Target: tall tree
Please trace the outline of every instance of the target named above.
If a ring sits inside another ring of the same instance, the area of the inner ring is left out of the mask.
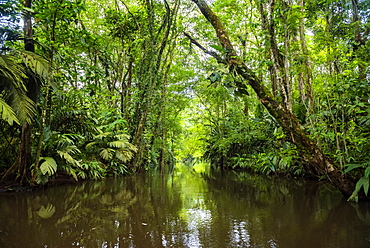
[[[310,175],[316,177],[320,177],[324,176],[337,188],[346,196],[350,196],[355,188],[355,181],[350,177],[343,174],[338,166],[306,135],[296,117],[291,111],[288,106],[283,105],[278,102],[273,95],[263,83],[256,75],[237,54],[230,40],[228,33],[217,15],[212,11],[204,0],[192,0],[198,7],[204,16],[213,27],[224,52],[224,59],[217,56],[213,56],[221,63],[227,63],[230,73],[240,75],[253,89],[257,95],[260,101],[279,124],[291,142],[296,145],[305,161],[304,167]],[[365,194],[360,196],[366,198]],[[199,43],[192,42],[199,46]],[[243,86],[236,86],[242,89]],[[202,49],[207,51],[205,48],[201,47]],[[208,54],[212,54],[210,51]]]

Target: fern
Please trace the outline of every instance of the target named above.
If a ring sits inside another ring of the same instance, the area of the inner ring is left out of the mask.
[[[115,138],[119,140],[124,140],[128,141],[130,138],[130,136],[126,134],[118,134],[114,136],[116,137]]]
[[[107,137],[112,133],[110,132],[101,132],[101,133],[97,135],[94,137],[95,139],[102,140]]]
[[[91,142],[86,145],[86,149],[89,149],[94,147],[97,143],[98,142]]]

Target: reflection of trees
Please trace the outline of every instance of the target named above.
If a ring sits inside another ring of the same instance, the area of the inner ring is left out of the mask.
[[[275,179],[268,179],[260,176],[240,173],[235,174],[220,172],[216,172],[204,176],[211,193],[205,201],[210,204],[206,208],[211,209],[214,223],[211,229],[216,231],[213,235],[222,235],[220,224],[229,228],[227,242],[228,246],[259,247],[274,247],[274,243],[278,247],[358,247],[359,242],[368,246],[369,231],[366,241],[364,232],[354,232],[358,227],[364,224],[353,218],[354,211],[348,210],[349,204],[343,201],[342,196],[332,191],[329,187],[310,181]]]
[[[162,247],[161,235],[172,228],[162,224],[170,222],[174,225],[181,225],[179,218],[173,218],[181,209],[180,191],[175,190],[167,185],[168,177],[160,177],[152,178],[140,176],[130,178],[110,179],[105,181],[89,182],[74,186],[61,186],[43,191],[32,192],[28,195],[18,195],[5,196],[9,199],[0,202],[1,212],[0,223],[8,223],[0,228],[0,247],[13,247],[10,242],[16,242],[15,247],[33,247],[29,244],[35,244],[39,247],[45,246],[50,247],[112,247],[119,244],[123,247],[128,247],[135,244],[140,244],[146,247]],[[22,240],[14,235],[22,233]],[[3,236],[5,232],[13,237]],[[6,216],[12,216],[12,218],[6,219]],[[162,213],[173,213],[168,215]],[[177,239],[183,238],[180,235]]]
[[[117,181],[113,183],[111,180],[105,181],[81,184],[75,187],[71,186],[62,186],[44,191],[34,192],[27,196],[19,195],[7,196],[14,199],[17,204],[13,205],[4,205],[10,201],[3,201],[1,208],[5,216],[7,215],[14,216],[13,208],[20,209],[19,213],[26,215],[19,218],[14,218],[14,220],[29,220],[21,225],[8,225],[9,233],[23,233],[27,235],[21,239],[12,238],[8,239],[22,243],[16,247],[29,247],[29,242],[50,247],[55,247],[59,246],[68,247],[78,247],[82,246],[91,247],[95,247],[100,245],[107,240],[116,240],[121,222],[128,218],[128,208],[136,202],[136,197],[129,191],[123,187],[124,181]],[[24,200],[19,204],[20,199]],[[3,219],[3,223],[8,223]],[[7,240],[3,240],[5,245]]]
[[[362,230],[369,230],[368,205],[360,203],[353,206],[342,200],[342,196],[314,182],[296,180],[268,179],[259,176],[240,173],[212,173],[202,177],[184,172],[178,176],[139,176],[84,183],[78,185],[61,186],[45,190],[0,197],[0,247],[161,247],[187,247],[191,246],[214,247],[274,247],[327,247],[357,247],[366,246],[370,235]]]

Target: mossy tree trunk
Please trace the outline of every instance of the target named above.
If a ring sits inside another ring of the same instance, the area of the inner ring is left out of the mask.
[[[326,177],[329,182],[342,192],[343,195],[349,197],[355,188],[355,181],[351,178],[344,175],[336,164],[328,157],[322,151],[304,132],[296,117],[289,109],[278,102],[269,90],[250,68],[238,57],[226,31],[218,16],[211,10],[204,0],[192,0],[198,7],[204,16],[213,27],[220,42],[225,52],[225,59],[222,59],[218,56],[214,56],[220,63],[227,64],[231,73],[236,73],[245,79],[245,80],[253,89],[261,102],[269,112],[277,121],[290,141],[296,145],[305,162],[304,166],[307,173],[316,178],[322,177]],[[243,87],[243,85],[237,85],[237,87]],[[198,42],[193,44],[199,46]],[[363,194],[361,198],[366,198]],[[211,54],[209,51],[205,53]],[[200,48],[204,51],[203,47]]]

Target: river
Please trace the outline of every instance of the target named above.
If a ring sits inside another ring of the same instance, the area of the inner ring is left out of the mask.
[[[295,179],[267,178],[242,172],[198,173],[192,170],[181,169],[170,175],[147,174],[78,183],[74,185],[63,185],[30,192],[8,193],[0,195],[0,247],[5,248],[60,247],[64,248],[77,247],[93,248],[98,247],[137,247],[141,248],[158,247],[224,247],[337,248],[361,248],[370,247],[370,206],[369,202],[349,203],[336,191],[324,183]]]

